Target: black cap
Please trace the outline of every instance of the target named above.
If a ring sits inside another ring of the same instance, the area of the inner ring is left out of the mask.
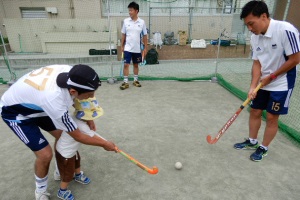
[[[82,92],[96,91],[99,86],[101,86],[101,82],[98,75],[95,71],[95,70],[90,67],[86,65],[79,64],[72,67],[70,71],[65,73],[60,73],[58,76],[56,81],[58,86],[62,88],[71,88],[71,87]]]

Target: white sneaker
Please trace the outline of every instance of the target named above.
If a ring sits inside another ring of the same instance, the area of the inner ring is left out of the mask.
[[[47,191],[40,193],[39,193],[35,191],[35,196],[36,200],[50,200],[50,193],[45,192]]]
[[[60,174],[55,171],[57,170],[54,170],[54,180],[59,181],[61,180]]]

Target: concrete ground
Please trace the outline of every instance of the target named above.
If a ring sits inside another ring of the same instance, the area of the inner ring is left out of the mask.
[[[253,151],[232,149],[233,143],[242,141],[247,135],[249,114],[245,109],[223,136],[216,144],[210,145],[205,141],[208,134],[216,135],[219,130],[241,105],[241,101],[217,84],[206,82],[144,81],[142,88],[135,88],[131,85],[129,89],[124,91],[119,90],[119,84],[111,85],[104,83],[97,92],[97,97],[106,114],[96,121],[99,134],[108,139],[114,141],[118,147],[128,153],[147,166],[151,167],[155,165],[160,169],[157,175],[148,174],[119,154],[107,152],[101,148],[82,145],[80,150],[82,158],[82,168],[92,181],[89,185],[81,185],[72,181],[70,187],[76,199],[131,200],[193,200],[197,199],[210,200],[238,200],[242,199],[253,200],[261,199],[266,200],[291,200],[300,199],[300,166],[299,157],[300,149],[294,145],[279,132],[270,147],[268,156],[261,162],[253,162],[248,158]],[[0,170],[1,174],[0,189],[0,199],[4,200],[19,199],[34,199],[35,184],[33,170],[34,154],[23,144],[19,140],[1,120],[0,123],[0,152]],[[54,159],[50,167],[48,191],[52,194],[52,199],[57,199],[56,194],[59,187],[59,182],[53,180]],[[183,170],[175,170],[174,165],[179,160],[183,165]],[[0,85],[0,97],[7,88],[7,85]],[[265,125],[263,121],[259,136],[261,142]],[[54,140],[49,134],[45,133],[52,146]]]

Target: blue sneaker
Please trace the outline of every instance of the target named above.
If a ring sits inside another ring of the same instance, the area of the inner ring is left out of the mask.
[[[262,160],[263,158],[263,157],[267,156],[267,154],[268,150],[266,150],[261,146],[259,146],[256,150],[250,157],[251,160],[253,161],[257,161],[257,162]]]
[[[80,175],[77,175],[76,173],[74,180],[82,184],[89,184],[91,181],[89,178],[84,175],[83,170],[82,172],[81,170]]]
[[[65,200],[74,200],[74,196],[72,194],[70,190],[67,190],[63,191],[59,189],[57,195],[58,198]]]
[[[234,148],[239,150],[242,149],[257,149],[259,146],[258,141],[256,144],[252,144],[249,139],[246,139],[246,141],[241,143],[238,143],[234,144]]]

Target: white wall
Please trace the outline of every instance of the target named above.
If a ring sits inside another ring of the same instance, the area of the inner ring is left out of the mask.
[[[33,52],[56,53],[87,53],[89,48],[95,47],[95,49],[102,48],[108,49],[109,45],[109,33],[103,31],[107,31],[108,24],[106,19],[37,19],[33,20],[17,19],[4,19],[4,23],[6,24],[6,29],[9,39],[12,51],[19,52]],[[111,20],[111,40],[113,44],[117,44],[117,28],[115,20]],[[77,49],[74,49],[71,45],[76,45]],[[49,50],[47,47],[49,44]]]

